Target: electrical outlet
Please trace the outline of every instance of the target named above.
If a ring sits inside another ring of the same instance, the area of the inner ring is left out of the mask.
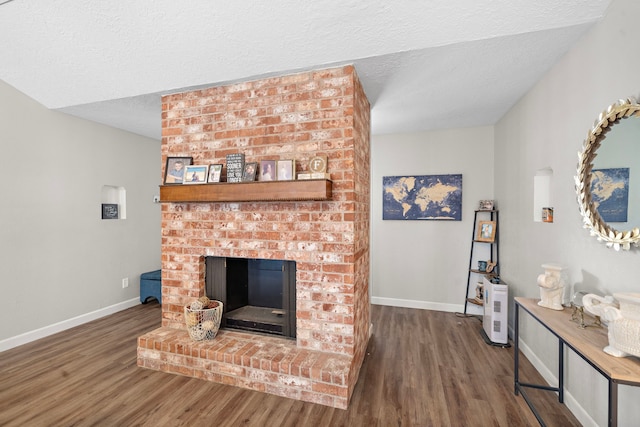
[[[123,278],[122,281],[122,288],[127,288],[129,285],[129,279],[127,278]]]
[[[153,198],[153,203],[160,203],[160,196],[158,195],[154,195]]]

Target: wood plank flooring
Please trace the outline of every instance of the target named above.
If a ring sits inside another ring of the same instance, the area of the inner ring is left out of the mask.
[[[155,302],[135,307],[40,340],[0,353],[0,426],[364,426],[537,426],[537,421],[522,398],[513,394],[513,348],[504,349],[487,345],[480,336],[481,324],[477,318],[461,318],[452,313],[372,305],[373,336],[349,408],[342,410],[180,376],[139,368],[136,364],[136,340],[139,335],[160,326],[160,306]],[[532,390],[530,394],[549,426],[580,426],[567,408],[558,403],[555,393]],[[521,379],[528,382],[544,382],[525,358],[521,357]]]

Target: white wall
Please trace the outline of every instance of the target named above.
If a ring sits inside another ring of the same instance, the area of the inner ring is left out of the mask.
[[[0,80],[0,144],[2,148],[2,177],[0,184],[0,350],[37,338],[39,330],[80,317],[114,307],[119,308],[135,304],[139,294],[139,274],[160,268],[160,205],[152,203],[160,182],[160,142],[47,109]],[[103,185],[123,186],[126,190],[127,220],[101,220],[101,197]],[[129,288],[122,289],[122,280],[129,277]]]
[[[503,230],[501,237],[502,278],[510,285],[511,296],[540,297],[535,277],[542,272],[541,263],[558,262],[568,266],[574,290],[596,290],[602,293],[639,291],[640,251],[616,252],[599,243],[582,227],[574,189],[578,151],[582,148],[583,139],[601,111],[618,99],[640,94],[640,27],[638,23],[640,4],[637,0],[614,0],[606,17],[573,48],[495,127],[495,195],[500,205]],[[585,425],[606,425],[606,381],[569,351],[566,384],[568,388],[567,404]],[[550,377],[556,369],[557,344],[548,333],[521,315],[524,324],[521,329],[524,345],[542,373]],[[533,179],[536,170],[549,167],[554,171],[552,184],[554,223],[534,223],[532,219],[533,201]],[[637,425],[640,409],[634,402],[640,401],[640,388],[620,387],[621,411],[619,425]],[[512,309],[510,323],[514,324]]]
[[[372,258],[371,285],[373,303],[379,304],[434,309],[446,311],[462,311],[468,272],[474,212],[480,199],[493,199],[493,142],[494,136],[492,126],[411,134],[378,135],[372,136],[371,254]],[[463,174],[463,210],[462,221],[429,220],[425,221],[396,221],[382,220],[382,176],[437,175],[442,174]]]

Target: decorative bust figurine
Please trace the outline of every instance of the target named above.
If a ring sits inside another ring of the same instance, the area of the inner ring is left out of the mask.
[[[537,279],[538,286],[540,287],[541,300],[537,305],[554,310],[563,310],[562,302],[562,298],[564,290],[565,282],[562,272],[564,268],[562,266],[555,264],[543,264],[542,266],[545,270],[545,274],[540,274]]]

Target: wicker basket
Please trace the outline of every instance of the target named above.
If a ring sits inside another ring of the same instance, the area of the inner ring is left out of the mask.
[[[219,329],[223,310],[223,304],[219,301],[212,301],[212,305],[218,304],[215,307],[198,310],[193,310],[186,306],[184,308],[184,315],[186,327],[190,337],[196,341],[205,340],[210,340],[214,339]]]

